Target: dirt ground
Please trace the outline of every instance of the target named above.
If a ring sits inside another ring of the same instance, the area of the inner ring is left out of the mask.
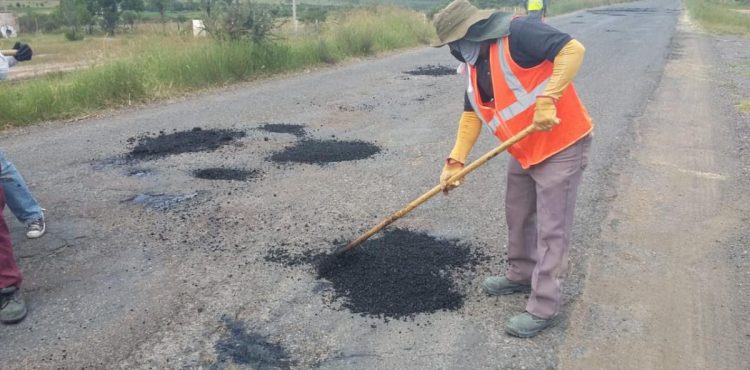
[[[743,369],[748,367],[750,262],[747,221],[750,216],[750,134],[747,115],[740,114],[734,104],[750,95],[750,40],[702,34],[687,21],[677,0],[647,0],[552,18],[548,22],[578,38],[588,50],[576,87],[596,123],[594,143],[580,193],[561,324],[529,340],[506,336],[504,321],[523,310],[526,296],[487,297],[477,288],[485,276],[505,270],[504,158],[491,161],[448,197],[439,196],[411,213],[331,276],[317,269],[314,258],[353,238],[436,183],[445,156],[450,150],[463,103],[463,81],[449,71],[455,62],[445,49],[427,48],[234,87],[223,91],[123,111],[76,122],[52,122],[2,133],[0,146],[21,171],[48,212],[49,233],[40,240],[25,240],[22,228],[6,210],[19,263],[25,275],[24,290],[32,312],[18,325],[0,327],[2,369],[312,369],[546,369],[550,368]],[[498,144],[486,132],[471,155],[475,158]],[[279,153],[295,154],[278,163],[272,159]],[[207,179],[195,175],[209,169]]]
[[[561,351],[561,368],[684,369],[748,369],[750,364],[746,351],[750,343],[750,323],[748,319],[748,229],[747,217],[750,210],[750,198],[744,190],[748,184],[747,149],[750,118],[737,113],[732,103],[747,93],[748,75],[727,73],[736,62],[725,57],[726,50],[741,49],[750,57],[750,40],[725,38],[702,34],[684,13],[672,41],[670,57],[659,85],[644,115],[636,119],[636,142],[617,185],[617,197],[603,225],[602,247],[594,252],[588,262],[584,292],[575,305],[566,339]],[[736,91],[715,94],[728,84],[737,85]],[[745,89],[738,88],[744,79]]]

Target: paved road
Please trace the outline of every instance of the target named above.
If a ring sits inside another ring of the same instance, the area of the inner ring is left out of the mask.
[[[505,220],[502,210],[504,158],[488,164],[450,197],[435,199],[398,223],[403,227],[468,242],[489,257],[465,283],[466,304],[458,310],[416,316],[413,320],[393,321],[357,316],[325,303],[325,283],[315,279],[309,268],[287,268],[262,260],[268,249],[283,246],[293,252],[329,250],[334,239],[347,239],[435,184],[443,158],[451,148],[456,124],[462,108],[462,80],[456,76],[411,76],[402,72],[429,65],[454,65],[446,50],[424,49],[230,88],[225,91],[114,113],[106,117],[72,123],[56,122],[4,133],[0,145],[22,170],[49,212],[50,234],[40,241],[24,241],[18,223],[11,223],[32,313],[21,325],[0,328],[0,357],[9,368],[172,368],[225,368],[219,346],[248,337],[229,328],[241,322],[245,329],[280,345],[299,368],[548,368],[557,366],[569,321],[531,340],[511,339],[502,332],[503,321],[523,309],[524,298],[488,299],[475,289],[485,274],[502,271]],[[549,22],[577,38],[587,47],[587,59],[577,81],[579,91],[597,125],[591,161],[581,193],[571,275],[566,290],[566,318],[581,295],[587,263],[601,246],[601,228],[617,195],[616,185],[635,140],[634,120],[644,113],[664,71],[680,10],[679,1],[644,1],[557,17]],[[305,124],[311,137],[376,142],[384,151],[370,159],[322,166],[312,165],[277,166],[264,159],[271,153],[297,141],[297,137],[255,130],[262,123]],[[187,130],[197,127],[247,129],[247,136],[235,144],[210,153],[188,153],[135,164],[115,160],[129,150],[127,139],[148,132]],[[189,176],[193,169],[224,165],[263,170],[263,179],[246,183],[206,181]],[[146,192],[195,195],[192,199],[166,212],[145,208],[125,200]],[[475,155],[497,145],[489,135],[482,135]],[[146,169],[148,176],[128,176]]]

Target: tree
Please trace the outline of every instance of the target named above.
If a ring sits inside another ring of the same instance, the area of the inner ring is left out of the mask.
[[[165,21],[165,14],[167,7],[169,3],[169,0],[149,0],[150,3],[152,7],[158,11],[160,15],[161,21],[163,24]]]
[[[177,20],[178,32],[182,31],[181,30],[181,25],[182,25],[187,22],[188,19],[187,18],[184,14],[179,14],[177,17],[176,22]]]
[[[122,19],[129,27],[131,31],[134,31],[136,27],[135,25],[136,23],[139,19],[139,14],[132,10],[124,10],[121,15]]]
[[[66,32],[66,37],[70,40],[79,40],[83,39],[83,36],[81,28],[85,25],[90,23],[93,16],[89,11],[84,0],[60,0],[59,9],[60,14],[63,24],[69,28],[68,32]]]
[[[121,9],[124,11],[143,12],[145,9],[145,5],[144,0],[123,0],[121,4]]]
[[[202,7],[206,12],[207,19],[211,17],[211,10],[215,0],[201,0],[201,5]]]
[[[218,7],[221,11],[207,19],[206,28],[207,32],[217,39],[224,40],[238,40],[248,38],[255,43],[262,43],[272,38],[272,31],[276,25],[276,19],[270,7],[264,4],[257,4],[252,2],[244,3],[236,2]]]
[[[100,13],[101,7],[98,0],[84,0],[88,13],[92,15],[84,25],[85,28],[88,34],[93,34],[93,29],[97,21],[97,17]]]
[[[120,4],[122,0],[98,0],[100,7],[100,12],[102,19],[101,23],[102,29],[110,35],[114,35],[119,24],[120,18]]]

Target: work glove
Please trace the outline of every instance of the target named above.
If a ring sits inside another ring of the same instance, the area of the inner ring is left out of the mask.
[[[448,180],[453,176],[459,172],[464,168],[464,164],[449,158],[446,162],[443,168],[440,178],[440,185],[442,190],[445,195],[447,195],[449,191],[461,185],[463,181],[463,178],[452,182],[453,183],[448,183]]]
[[[24,61],[28,61],[32,59],[32,50],[29,45],[21,42],[16,42],[12,49],[17,50],[16,55],[14,56],[16,60],[20,62]]]
[[[536,104],[533,119],[533,123],[537,130],[546,131],[550,130],[559,123],[559,119],[557,116],[557,112],[554,98],[547,96],[538,96],[536,100]]]

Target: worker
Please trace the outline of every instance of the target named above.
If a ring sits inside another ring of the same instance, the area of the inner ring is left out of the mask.
[[[505,326],[507,333],[520,337],[530,337],[557,323],[561,309],[563,282],[567,272],[567,263],[577,190],[588,158],[593,128],[590,117],[577,95],[572,82],[581,65],[585,50],[582,44],[566,34],[542,22],[541,18],[478,9],[465,0],[455,0],[435,16],[434,24],[439,40],[433,46],[448,45],[452,55],[461,62],[467,85],[464,95],[464,110],[460,119],[455,145],[445,161],[440,178],[442,190],[446,193],[460,184],[463,179],[452,182],[447,181],[462,169],[483,125],[502,142],[532,124],[537,130],[509,148],[505,204],[508,229],[507,253],[509,266],[504,275],[488,277],[482,284],[483,290],[490,295],[502,295],[520,292],[530,292],[525,312],[511,317]]]
[[[0,149],[0,184],[4,188],[7,204],[11,211],[18,220],[25,225],[27,237],[32,239],[42,237],[46,231],[46,226],[44,216],[44,210],[33,196],[20,173],[13,164],[6,158],[5,154]],[[0,80],[6,79],[9,68],[13,66],[18,62],[31,60],[32,56],[32,50],[29,45],[18,42],[13,46],[16,51],[16,56],[7,57],[0,54]]]
[[[22,185],[25,189],[25,184],[15,168],[4,157],[0,151],[0,178],[3,186],[0,186],[0,321],[4,324],[13,324],[21,321],[26,317],[28,310],[20,289],[22,276],[15,259],[9,230],[2,214],[6,201],[6,189],[16,192],[15,188]],[[8,57],[0,54],[0,80],[6,79],[9,68],[13,66],[20,61],[30,60],[32,56],[32,50],[28,45],[17,42],[14,46],[17,55]],[[44,223],[42,214],[40,229],[33,228],[35,232],[30,235],[31,229],[27,227],[27,237],[40,237],[44,232]]]
[[[526,12],[529,18],[536,18],[541,19],[546,17],[549,3],[548,0],[524,0]]]

